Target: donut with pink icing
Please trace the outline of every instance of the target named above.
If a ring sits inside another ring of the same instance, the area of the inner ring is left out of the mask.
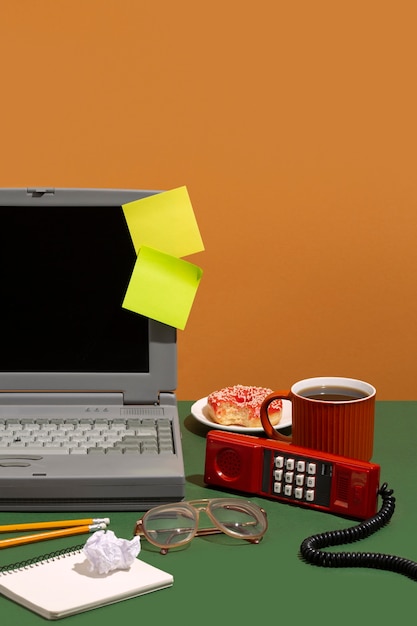
[[[256,428],[262,427],[260,419],[260,407],[263,401],[273,390],[268,388],[255,386],[235,385],[212,392],[208,397],[206,406],[204,412],[213,422],[223,425],[228,425]],[[271,424],[275,426],[280,422],[282,415],[282,400],[275,400],[269,406],[268,413]]]

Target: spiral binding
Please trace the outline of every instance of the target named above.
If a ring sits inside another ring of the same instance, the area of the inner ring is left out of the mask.
[[[402,557],[378,553],[356,552],[323,552],[321,548],[351,543],[361,540],[370,536],[386,525],[390,521],[395,509],[395,499],[393,495],[393,490],[388,489],[388,484],[384,483],[378,492],[382,499],[382,506],[375,516],[366,520],[355,526],[345,529],[326,532],[310,536],[303,541],[300,547],[301,557],[307,562],[317,566],[333,568],[352,567],[364,567],[390,571],[404,575],[417,582],[417,563]]]
[[[43,555],[30,558],[23,561],[18,562],[0,566],[0,575],[9,573],[14,571],[19,570],[38,565],[40,563],[49,561],[64,557],[74,553],[82,549],[84,545],[78,545],[76,546],[68,547],[48,553]]]

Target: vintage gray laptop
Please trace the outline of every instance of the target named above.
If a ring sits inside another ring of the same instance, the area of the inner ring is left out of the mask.
[[[158,192],[152,191],[89,189],[0,189],[0,269],[1,275],[0,342],[0,510],[102,510],[145,510],[155,505],[184,499],[185,481],[176,396],[177,372],[176,329],[122,308],[122,303],[136,257],[121,205]]]

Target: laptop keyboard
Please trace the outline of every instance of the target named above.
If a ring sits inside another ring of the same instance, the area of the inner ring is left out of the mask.
[[[82,419],[58,419],[26,418],[21,420],[17,419],[0,419],[0,454],[8,454],[17,452],[25,454],[94,454],[98,455],[107,454],[115,455],[126,454],[148,454],[153,455],[174,453],[174,446],[171,421],[168,417],[156,420],[151,418],[139,419],[101,419],[92,420]]]

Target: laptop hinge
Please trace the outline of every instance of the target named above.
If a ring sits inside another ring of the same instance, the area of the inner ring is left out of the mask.
[[[41,197],[47,194],[50,195],[54,195],[55,193],[55,189],[51,188],[29,188],[28,187],[27,192],[28,195],[32,195],[32,197]]]
[[[172,392],[160,392],[159,397],[159,404],[164,405],[169,405],[176,406],[177,401],[176,399],[176,395]]]
[[[92,392],[88,393],[76,392],[29,392],[22,391],[18,392],[0,392],[0,405],[89,405],[93,404],[98,405],[123,405],[123,393],[119,392],[111,392],[107,393],[101,392]]]

